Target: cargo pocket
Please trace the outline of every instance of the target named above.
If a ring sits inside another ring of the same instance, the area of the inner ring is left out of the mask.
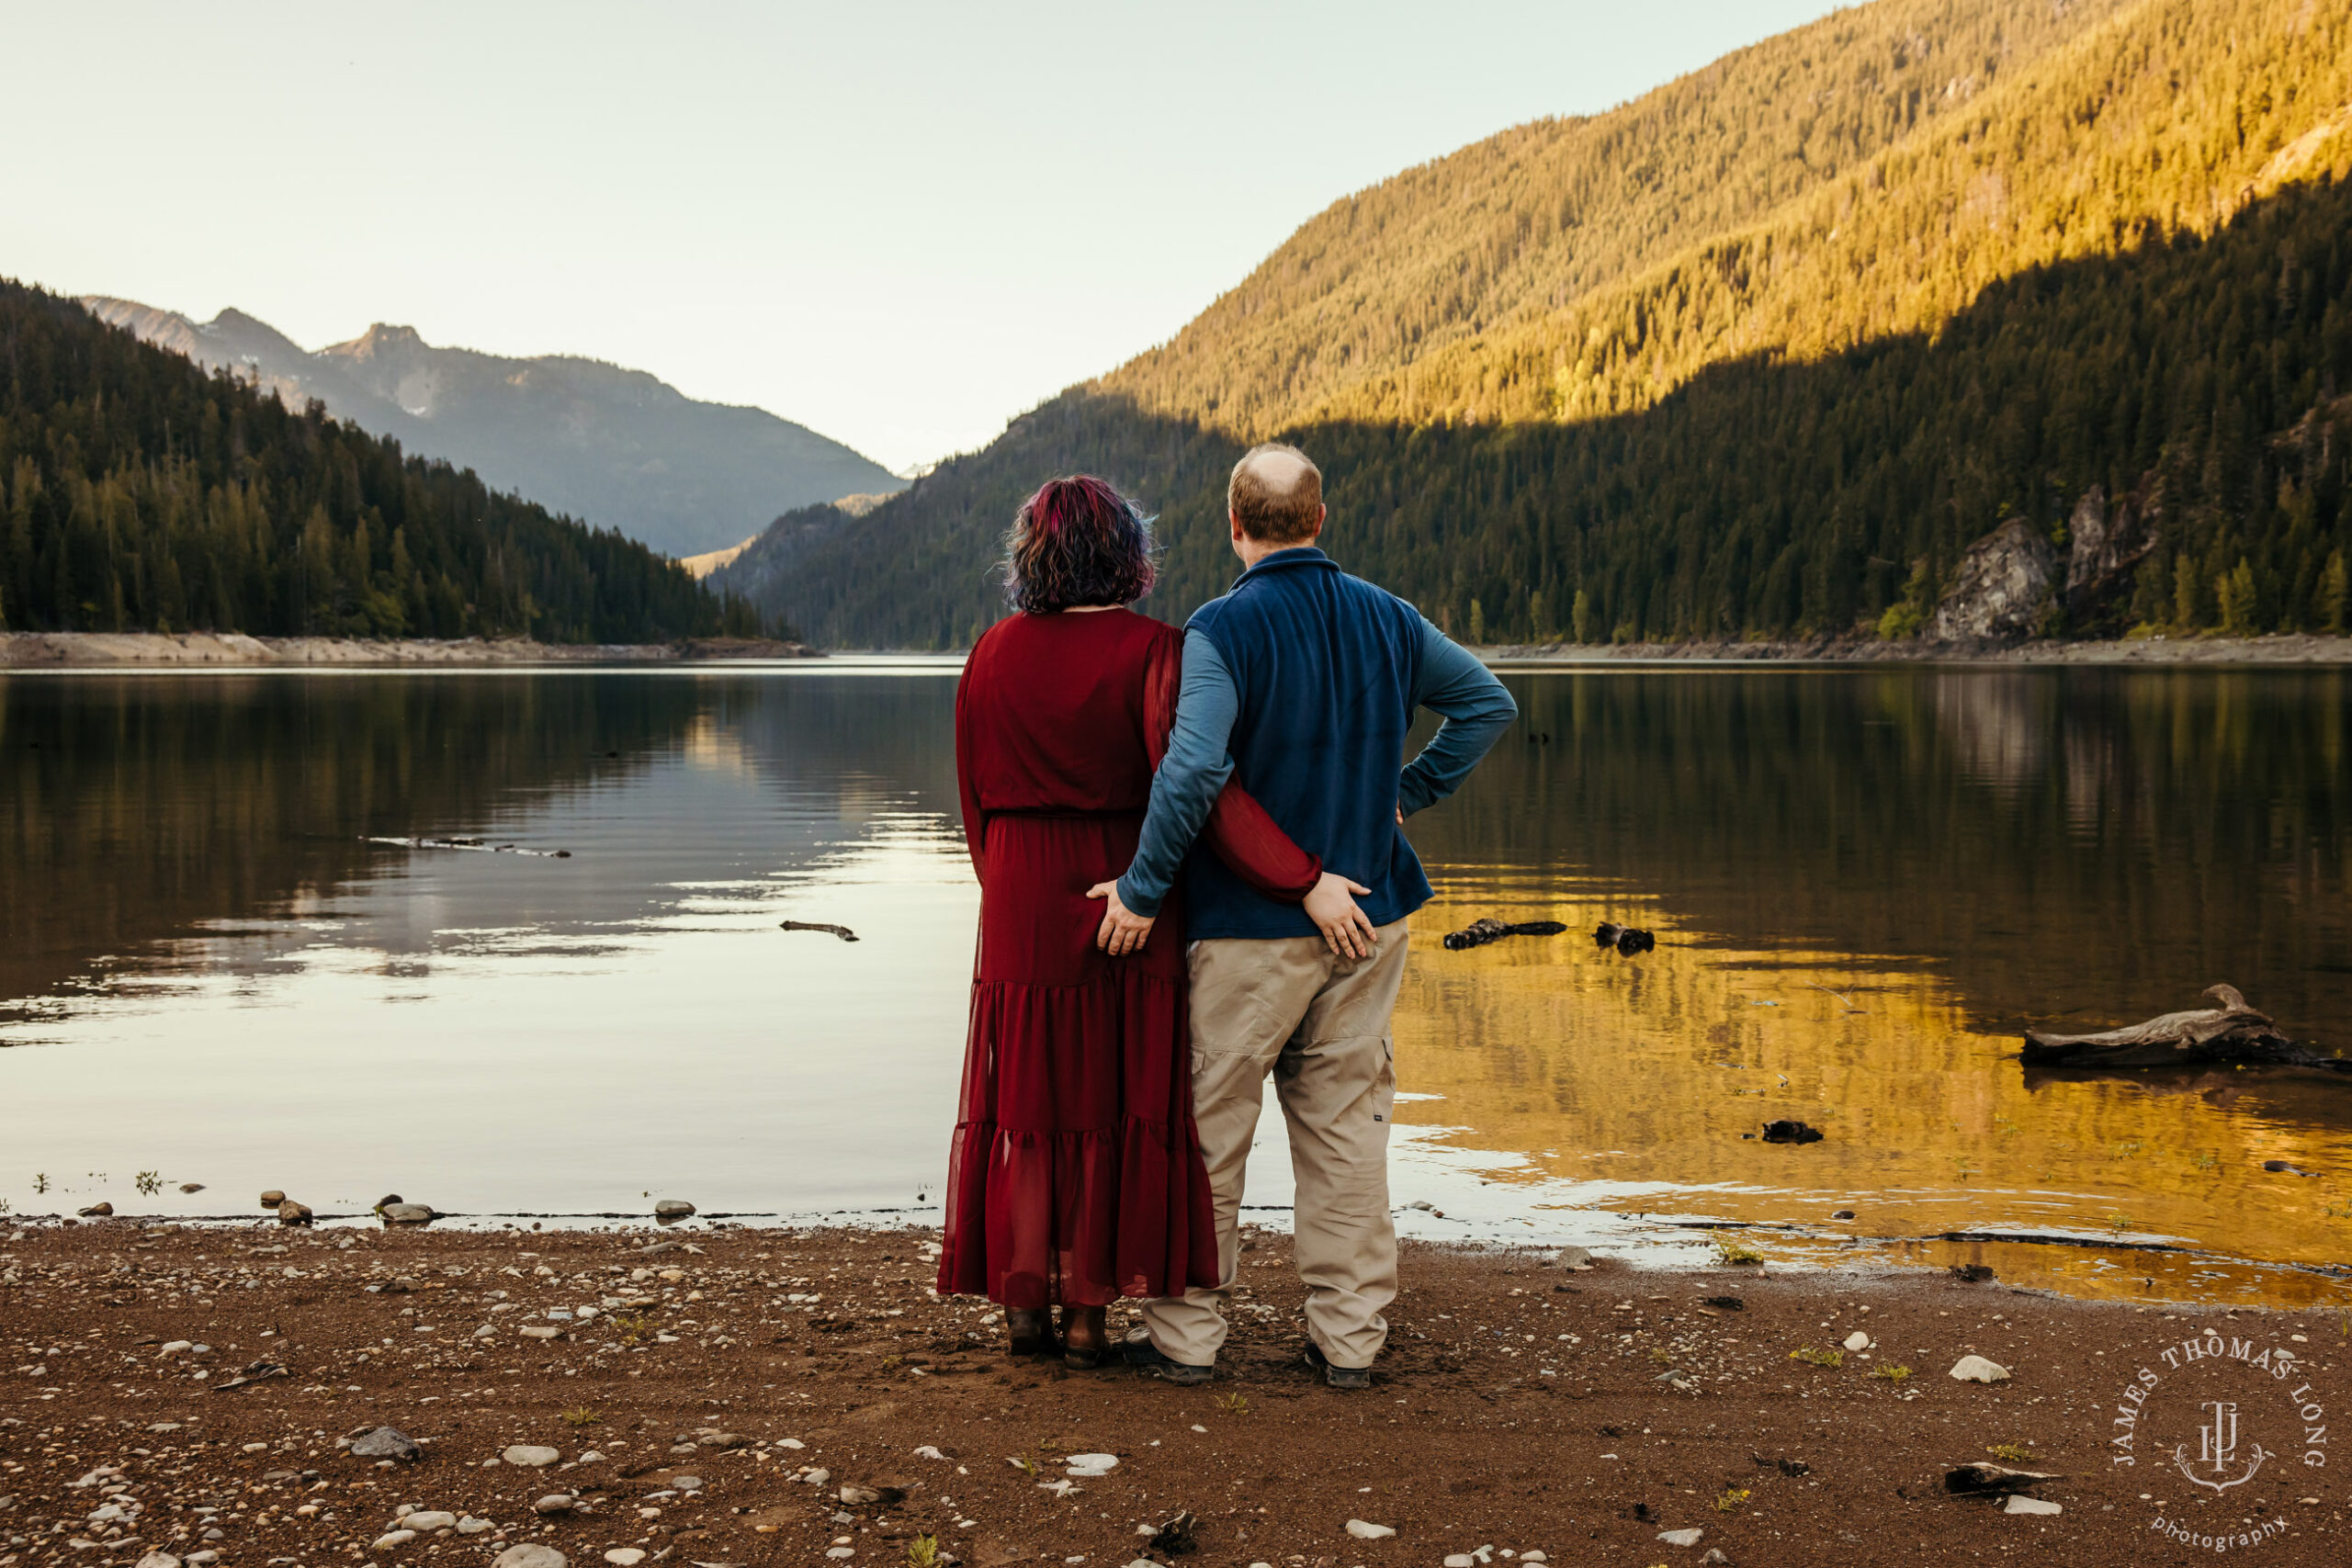
[[[1382,1045],[1382,1065],[1374,1089],[1373,1104],[1373,1119],[1376,1123],[1386,1126],[1392,1123],[1396,1088],[1393,1054],[1393,1041],[1384,1039]]]

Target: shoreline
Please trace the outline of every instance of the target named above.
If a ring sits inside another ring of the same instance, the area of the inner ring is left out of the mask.
[[[2352,664],[2352,636],[2279,634],[2255,637],[2192,637],[2010,643],[1986,639],[1958,641],[1827,637],[1755,641],[1719,639],[1679,643],[1484,645],[1472,649],[1485,663],[1510,668],[1576,667],[1616,663],[1883,663],[1976,665],[2276,665]]]
[[[1603,1256],[1406,1243],[1390,1341],[1367,1394],[1329,1391],[1299,1365],[1301,1294],[1285,1234],[1246,1226],[1230,1338],[1215,1382],[1193,1390],[1006,1356],[989,1303],[932,1294],[933,1228],[750,1229],[708,1223],[573,1232],[149,1224],[105,1218],[72,1225],[0,1223],[0,1312],[14,1330],[0,1388],[0,1568],[133,1562],[155,1551],[192,1568],[254,1562],[493,1563],[638,1563],[915,1562],[969,1564],[1168,1562],[1179,1553],[1139,1531],[1189,1513],[1198,1564],[1432,1568],[1443,1558],[1577,1563],[1927,1563],[2027,1551],[2087,1568],[2210,1560],[2172,1532],[2253,1535],[2263,1562],[2319,1564],[2339,1554],[2347,1507],[2339,1472],[2301,1461],[2303,1430],[2271,1432],[2266,1377],[2246,1371],[2246,1439],[2292,1446],[2253,1485],[2210,1495],[2172,1471],[2169,1431],[2144,1430],[2136,1467],[2115,1463],[2109,1407],[2143,1369],[2184,1383],[2165,1358],[2210,1330],[2292,1359],[2310,1398],[2339,1403],[2348,1344],[2333,1313],[2088,1303],[1990,1281],[1831,1269],[1636,1270]],[[1946,1472],[1999,1450],[2001,1461],[2051,1474],[2024,1493],[2052,1510],[2026,1513],[1946,1491]],[[346,1438],[388,1425],[415,1442],[413,1461],[352,1456]],[[2195,1424],[2197,1390],[2165,1385],[2142,1416]],[[2010,1375],[1987,1385],[1947,1375],[1964,1355],[1986,1356]]]
[[[907,649],[820,649],[789,641],[698,637],[661,644],[553,645],[524,639],[385,639],[251,637],[233,633],[70,633],[0,632],[0,671],[74,669],[377,667],[518,668],[537,665],[633,665],[910,654]],[[2211,637],[2010,643],[1838,638],[1580,645],[1564,643],[1476,645],[1470,649],[1487,664],[1507,669],[1533,670],[1629,664],[1941,664],[1956,666],[2352,665],[2352,636],[2282,634],[2249,638]]]
[[[0,671],[71,669],[209,668],[228,670],[314,667],[525,667],[536,665],[647,664],[745,660],[771,660],[823,658],[824,654],[797,642],[732,638],[689,638],[658,645],[550,645],[526,639],[384,639],[311,637],[258,637],[232,633],[0,633]]]

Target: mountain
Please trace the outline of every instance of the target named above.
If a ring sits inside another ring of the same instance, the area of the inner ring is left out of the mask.
[[[760,410],[695,401],[648,373],[570,355],[509,358],[427,344],[413,328],[378,324],[363,336],[311,353],[254,317],[228,309],[206,323],[127,300],[90,296],[82,302],[101,319],[209,367],[226,367],[300,410],[314,397],[337,419],[399,439],[406,449],[474,469],[490,483],[682,558],[733,545],[782,511],[853,493],[896,491],[903,481],[841,443]]]
[[[854,527],[784,518],[757,599],[830,644],[957,647],[1003,612],[986,574],[1019,497],[1054,471],[1100,470],[1159,512],[1167,560],[1154,610],[1178,617],[1230,578],[1222,514],[1224,471],[1251,440],[1295,438],[1327,468],[1333,553],[1474,640],[1648,639],[1917,631],[1972,621],[1944,603],[1981,579],[2001,529],[2047,581],[2006,629],[2099,635],[2134,628],[2253,631],[2342,624],[2352,525],[2346,460],[2352,409],[2352,15],[2317,0],[1877,0],[1745,50],[1605,115],[1524,125],[1333,204],[1170,342],[1016,420],[989,449],[948,463]]]
[[[393,637],[529,636],[558,642],[645,642],[710,634],[756,635],[763,627],[746,607],[707,594],[682,567],[612,530],[593,530],[439,461],[404,455],[398,442],[327,416],[314,402],[298,410],[224,370],[213,371],[99,320],[79,304],[12,281],[0,285],[0,630],[235,630],[253,634]]]

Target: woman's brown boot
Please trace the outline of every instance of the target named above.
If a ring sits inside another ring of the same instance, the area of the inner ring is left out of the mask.
[[[1055,1354],[1059,1348],[1046,1310],[1023,1311],[1009,1310],[1004,1314],[1010,1339],[1009,1354],[1016,1358]]]
[[[1060,1322],[1064,1363],[1072,1370],[1093,1371],[1114,1356],[1105,1324],[1105,1307],[1096,1306],[1063,1306]]]

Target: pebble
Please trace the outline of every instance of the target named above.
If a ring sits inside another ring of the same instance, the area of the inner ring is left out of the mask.
[[[633,1568],[645,1560],[647,1554],[644,1551],[635,1548],[616,1548],[604,1552],[604,1558],[606,1562],[614,1564],[618,1568]]]
[[[454,1529],[458,1522],[457,1515],[447,1511],[430,1510],[414,1512],[405,1516],[399,1521],[400,1527],[421,1533],[425,1533],[442,1529]]]
[[[182,1568],[182,1559],[170,1554],[159,1551],[147,1552],[139,1562],[136,1568]]]
[[[1671,1545],[1687,1548],[1696,1546],[1703,1537],[1703,1530],[1696,1528],[1690,1528],[1662,1532],[1656,1538],[1660,1541]]]
[[[553,1325],[524,1325],[519,1330],[521,1337],[542,1340],[551,1340],[560,1337],[562,1331],[560,1326]]]
[[[1351,1517],[1346,1524],[1347,1534],[1359,1540],[1374,1540],[1393,1538],[1396,1533],[1394,1528],[1377,1524]]]
[[[376,1539],[370,1550],[383,1551],[396,1548],[416,1539],[418,1532],[413,1529],[400,1529],[387,1532]]]
[[[558,1493],[541,1496],[533,1505],[534,1512],[543,1516],[552,1516],[571,1512],[577,1504],[573,1495]]]
[[[1453,1553],[1446,1556],[1443,1560],[1443,1568],[1477,1568],[1477,1560],[1469,1553]]]
[[[2013,1493],[2007,1499],[2003,1512],[2012,1515],[2056,1516],[2064,1512],[2060,1504]]]
[[[560,1458],[560,1450],[550,1447],[517,1444],[506,1448],[500,1456],[504,1463],[528,1467],[543,1467],[556,1463]]]
[[[1106,1453],[1080,1453],[1069,1456],[1069,1463],[1064,1473],[1079,1479],[1097,1478],[1105,1474],[1119,1464],[1118,1457]]]
[[[1979,1355],[1971,1354],[1961,1358],[1950,1371],[1948,1376],[1954,1380],[1988,1383],[2008,1380],[2011,1375],[2008,1370]]]
[[[413,1462],[422,1455],[414,1441],[395,1428],[384,1425],[364,1434],[351,1442],[348,1451],[353,1457],[366,1459],[391,1459]]]
[[[184,1561],[192,1568],[205,1568],[220,1561],[220,1552],[208,1549],[188,1554]]]
[[[1858,1329],[1843,1341],[1843,1348],[1849,1351],[1861,1351],[1870,1348],[1872,1343],[1868,1334]]]
[[[561,1552],[542,1543],[525,1542],[510,1546],[494,1560],[493,1568],[568,1568],[567,1560]]]
[[[163,1345],[158,1351],[158,1359],[167,1359],[193,1349],[193,1342],[186,1340],[173,1340]]]
[[[670,1486],[677,1490],[690,1492],[702,1488],[705,1483],[703,1478],[690,1474],[673,1474],[670,1481]]]
[[[1700,1560],[1703,1568],[1729,1568],[1731,1559],[1719,1549],[1712,1549]]]
[[[494,1528],[493,1521],[467,1515],[458,1518],[454,1528],[459,1535],[470,1536],[485,1532]]]
[[[911,1451],[918,1457],[937,1461],[944,1461],[948,1457],[934,1445],[922,1445]]]

